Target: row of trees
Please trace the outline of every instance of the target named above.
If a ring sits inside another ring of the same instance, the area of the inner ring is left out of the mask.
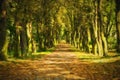
[[[0,9],[1,13],[0,18],[1,21],[0,22],[0,59],[2,60],[6,60],[7,58],[7,56],[5,56],[9,53],[10,54],[12,53],[13,55],[11,56],[16,57],[22,57],[30,55],[37,50],[38,51],[45,50],[48,48],[52,47],[60,40],[59,37],[61,33],[60,30],[61,29],[60,26],[59,21],[57,17],[60,12],[61,8],[61,6],[59,6],[59,4],[52,0],[35,0],[37,1],[31,0],[26,0],[22,1],[18,0],[1,0],[0,5]],[[57,8],[56,6],[57,4]]]
[[[71,12],[72,17],[68,17],[71,18],[71,25],[70,30],[66,31],[66,33],[70,36],[67,36],[66,41],[72,44],[81,50],[88,52],[88,53],[91,52],[96,55],[103,56],[107,56],[108,54],[108,50],[111,49],[111,45],[115,44],[117,44],[113,47],[116,48],[118,53],[120,52],[120,41],[119,37],[120,33],[120,28],[119,23],[120,15],[119,17],[120,8],[119,4],[120,2],[119,0],[113,1],[115,0],[75,0],[72,4],[74,8],[72,11],[73,11],[73,13]],[[69,14],[70,16],[70,13]]]
[[[93,53],[100,56],[104,56],[107,55],[108,51],[108,46],[110,42],[111,34],[117,33],[117,37],[112,36],[113,39],[117,39],[117,52],[120,52],[120,23],[119,25],[120,17],[120,8],[119,4],[120,2],[119,0],[113,1],[115,0],[57,0],[59,1],[51,0],[22,0],[24,1],[16,0],[1,0],[0,3],[0,60],[7,60],[7,55],[12,53],[13,55],[11,56],[16,57],[22,57],[30,55],[34,52],[48,49],[48,48],[52,47],[62,39],[66,39],[66,42],[70,43],[75,46],[81,50],[82,50]]]

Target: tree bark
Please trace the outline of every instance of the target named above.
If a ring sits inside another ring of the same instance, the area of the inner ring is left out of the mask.
[[[102,15],[101,11],[102,13],[102,6],[101,8],[102,4],[102,0],[98,0],[96,1],[95,2],[95,6],[96,4],[95,9],[96,9],[95,12],[96,10],[95,15],[95,19],[94,17],[95,21],[92,23],[94,23],[93,30],[94,34],[93,39],[94,37],[93,42],[93,53],[100,56],[106,56],[108,52],[107,43],[106,37],[104,35],[103,27],[102,23],[103,23],[101,18],[102,18],[101,14]]]
[[[28,48],[27,44],[27,40],[26,27],[26,23],[24,21],[22,24],[22,28],[20,32],[20,42],[21,50],[21,54],[22,58],[23,56],[27,56],[27,46]]]
[[[14,45],[14,57],[18,58],[20,55],[20,38],[19,40],[20,36],[20,30],[18,26],[19,26],[19,23],[16,19],[15,24],[15,30],[14,43],[15,47]]]
[[[7,60],[7,48],[8,46],[7,35],[6,32],[7,34],[6,29],[7,29],[6,24],[6,0],[0,0],[0,60]]]
[[[117,37],[117,52],[120,53],[120,0],[116,0],[116,25]]]
[[[93,18],[93,43],[92,47],[93,45],[92,50],[93,54],[98,55],[98,45],[97,47],[98,43],[98,31],[97,33],[98,29],[98,3],[97,5],[96,1],[94,1],[95,12],[94,13],[95,16]]]

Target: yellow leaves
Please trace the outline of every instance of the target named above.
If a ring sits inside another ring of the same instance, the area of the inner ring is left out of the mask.
[[[54,20],[51,16],[51,23],[50,21],[51,26],[53,26],[55,21]]]
[[[67,13],[67,9],[66,11],[65,7],[61,7],[60,10],[60,12],[64,14]]]
[[[104,20],[104,22],[107,22],[108,19],[105,15]]]
[[[19,34],[22,29],[22,26],[16,26],[16,33]]]
[[[57,20],[59,24],[62,24],[62,21],[60,16],[58,14]]]
[[[65,18],[65,14],[67,13],[67,9],[66,11],[65,7],[61,6],[63,7],[60,7],[60,8],[57,15],[56,14],[57,20],[57,21],[61,26],[65,26],[64,20]]]
[[[16,26],[17,29],[22,30],[22,26]]]
[[[63,15],[68,12],[67,11],[65,8],[65,7],[62,6],[59,8],[58,15],[62,16]]]

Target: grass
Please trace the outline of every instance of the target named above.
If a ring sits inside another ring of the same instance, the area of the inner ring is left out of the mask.
[[[30,59],[34,60],[39,59],[43,57],[48,54],[51,54],[55,49],[56,48],[51,48],[45,51],[38,52],[34,53],[31,54],[33,55],[31,55],[24,59]]]
[[[78,58],[83,61],[91,62],[100,63],[108,63],[118,61],[120,61],[120,54],[116,53],[115,51],[113,52],[108,52],[108,56],[104,56],[102,57],[95,55],[91,53],[87,53],[79,50],[73,47],[72,46],[72,50],[76,51],[74,53],[77,57]]]
[[[25,57],[15,58],[11,57],[10,56],[9,61],[14,61],[19,60],[19,61],[23,60],[21,61],[30,60],[38,60],[45,56],[45,55],[50,54],[55,50],[54,46],[53,48],[50,48],[45,51],[35,52],[37,53],[32,53],[32,54]]]
[[[75,54],[80,60],[85,61],[99,63],[107,63],[114,62],[120,60],[120,55],[119,55],[116,53],[112,53],[112,56],[110,52],[108,55],[109,56],[103,57],[97,56],[90,53],[89,55],[89,53],[81,52],[75,52]]]

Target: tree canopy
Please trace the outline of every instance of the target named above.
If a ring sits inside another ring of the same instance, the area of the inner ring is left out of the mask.
[[[0,3],[0,60],[5,60],[7,59],[7,55],[11,55],[16,58],[21,57],[27,56],[37,51],[47,50],[49,48],[53,47],[62,40],[64,40],[77,48],[82,51],[84,51],[88,53],[92,53],[96,55],[103,56],[107,56],[108,52],[111,50],[117,49],[116,50],[119,54],[120,52],[120,23],[119,25],[120,17],[120,8],[119,4],[120,2],[119,0],[113,1],[115,0],[1,0]]]

